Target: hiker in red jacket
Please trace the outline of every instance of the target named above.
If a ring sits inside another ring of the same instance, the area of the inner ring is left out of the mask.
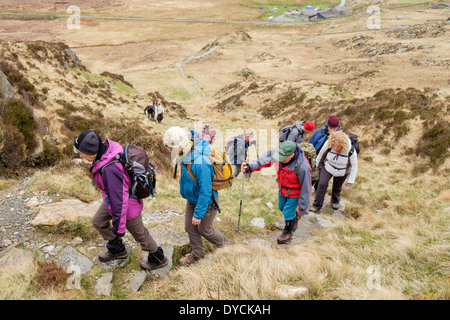
[[[280,245],[290,241],[297,227],[298,221],[301,217],[307,213],[306,210],[308,208],[311,191],[311,169],[302,149],[295,143],[291,141],[285,141],[276,148],[269,151],[251,164],[243,163],[241,169],[243,173],[258,171],[265,167],[269,167],[274,163],[277,171],[279,203],[278,204],[279,208],[283,213],[285,220],[285,227],[282,233],[277,240]]]

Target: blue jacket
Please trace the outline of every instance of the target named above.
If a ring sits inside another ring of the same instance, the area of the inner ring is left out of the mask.
[[[209,142],[203,138],[194,138],[194,145],[190,153],[184,156],[181,160],[181,174],[179,182],[180,184],[180,193],[183,198],[187,199],[190,203],[195,204],[195,209],[193,214],[195,218],[200,219],[204,217],[209,205],[213,203],[212,198],[213,191],[216,200],[218,196],[218,192],[212,190],[212,182],[214,178],[214,172],[212,163],[208,156],[211,152],[211,148]],[[191,171],[197,181],[194,181],[190,175],[187,168],[186,164],[191,164]]]
[[[318,154],[321,148],[328,139],[329,133],[328,129],[328,125],[326,122],[320,129],[316,130],[310,139],[309,143],[311,143],[314,147],[316,149],[316,153]],[[338,131],[342,130],[340,126],[339,125],[337,131]]]

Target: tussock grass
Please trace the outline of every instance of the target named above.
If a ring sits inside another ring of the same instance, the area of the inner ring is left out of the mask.
[[[45,170],[38,171],[34,174],[30,183],[30,191],[46,190],[50,194],[59,194],[60,197],[69,198],[77,198],[85,202],[90,202],[96,200],[101,196],[98,190],[92,181],[89,171],[89,165],[75,165],[70,163],[70,161],[66,161]]]

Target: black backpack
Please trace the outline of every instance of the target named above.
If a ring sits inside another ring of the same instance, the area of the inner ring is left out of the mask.
[[[101,170],[105,167],[113,163],[117,162],[121,163],[130,176],[131,184],[130,195],[140,199],[149,197],[151,194],[152,198],[156,192],[156,174],[154,168],[149,159],[145,150],[141,147],[131,144],[124,145],[124,152],[116,155],[114,160],[102,167]]]
[[[351,141],[351,144],[352,148],[350,152],[349,153],[349,158],[353,153],[355,150],[357,153],[358,156],[360,152],[358,137],[358,136],[352,133],[345,131],[345,132],[349,137]]]

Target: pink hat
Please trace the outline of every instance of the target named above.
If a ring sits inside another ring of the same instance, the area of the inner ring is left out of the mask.
[[[339,118],[337,116],[333,115],[331,116],[330,116],[327,122],[329,128],[330,127],[335,128],[339,126]]]
[[[315,125],[314,122],[310,121],[307,121],[303,126],[304,129],[308,131],[310,131],[314,130]]]

